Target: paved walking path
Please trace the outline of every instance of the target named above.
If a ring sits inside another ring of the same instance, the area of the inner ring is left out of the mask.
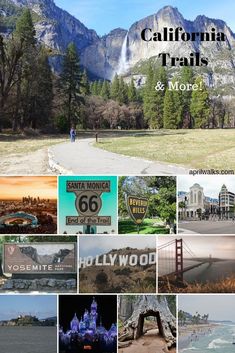
[[[49,163],[51,167],[64,174],[106,174],[136,175],[141,174],[145,175],[150,174],[160,175],[163,174],[167,175],[188,174],[188,169],[175,165],[171,165],[166,163],[154,162],[139,158],[126,156],[106,151],[92,146],[94,142],[94,138],[85,138],[87,139],[78,140],[74,143],[68,142],[56,145],[49,148]]]

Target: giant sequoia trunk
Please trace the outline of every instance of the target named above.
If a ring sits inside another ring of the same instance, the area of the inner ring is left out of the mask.
[[[123,322],[124,322],[128,319],[129,319],[133,312],[133,302],[134,301],[130,300],[130,297],[125,295],[123,295],[119,297],[119,319]]]
[[[161,296],[147,295],[143,295],[138,297],[137,301],[133,305],[133,312],[131,316],[124,324],[125,329],[124,334],[119,337],[119,342],[137,339],[143,335],[144,335],[144,322],[145,318],[150,317],[155,317],[157,322],[159,333],[167,342],[167,347],[170,348],[176,345],[176,320],[172,313],[170,312],[166,298],[167,297]],[[122,343],[119,345],[123,347]]]

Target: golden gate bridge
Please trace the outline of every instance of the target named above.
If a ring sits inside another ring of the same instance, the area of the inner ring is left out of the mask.
[[[163,279],[167,277],[172,278],[183,281],[183,277],[184,273],[200,266],[206,263],[211,264],[213,261],[210,254],[208,258],[201,258],[197,256],[190,248],[184,239],[173,239],[164,244],[160,245],[158,248],[158,267],[159,277]]]

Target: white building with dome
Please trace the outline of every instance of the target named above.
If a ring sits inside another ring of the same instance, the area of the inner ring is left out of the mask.
[[[185,219],[192,220],[202,219],[201,218],[207,215],[209,216],[211,213],[216,214],[218,211],[218,201],[216,198],[212,198],[207,196],[205,196],[203,187],[197,183],[195,183],[190,187],[188,192],[184,192],[182,191],[178,193],[178,203],[179,219],[181,220]]]

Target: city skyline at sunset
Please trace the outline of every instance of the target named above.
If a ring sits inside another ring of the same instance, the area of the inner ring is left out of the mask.
[[[20,200],[24,197],[29,197],[35,198],[55,200],[57,199],[57,178],[54,176],[25,177],[19,177],[13,176],[15,177],[0,177],[0,201],[5,201]]]

